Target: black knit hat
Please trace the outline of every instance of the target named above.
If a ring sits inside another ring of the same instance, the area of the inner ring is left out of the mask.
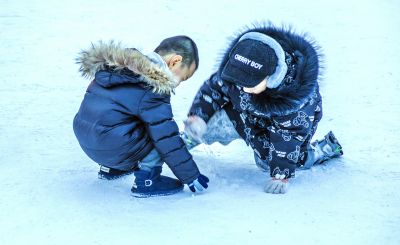
[[[245,87],[254,87],[267,77],[274,73],[278,64],[278,58],[275,52],[275,50],[266,44],[260,41],[252,39],[244,39],[236,44],[230,53],[228,60],[222,71],[221,78],[225,80],[239,85]]]

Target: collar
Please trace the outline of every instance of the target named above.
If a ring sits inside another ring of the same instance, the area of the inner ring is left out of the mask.
[[[158,65],[165,70],[169,70],[167,65],[163,58],[157,53],[156,52],[152,52],[146,55],[153,63],[159,64]]]

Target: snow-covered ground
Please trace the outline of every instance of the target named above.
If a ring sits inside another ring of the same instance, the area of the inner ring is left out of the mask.
[[[99,1],[0,0],[0,244],[281,244],[400,244],[400,133],[400,44],[400,4],[399,0],[273,1],[184,1],[149,1],[143,0]],[[194,196],[188,191],[169,197],[144,199],[133,198],[130,194],[133,175],[112,182],[97,179],[98,166],[87,157],[79,147],[72,130],[72,120],[79,106],[88,82],[79,76],[74,59],[79,51],[97,40],[119,40],[130,46],[150,51],[164,38],[180,34],[190,35],[197,43],[200,53],[200,68],[193,78],[181,85],[172,101],[177,122],[181,126],[196,90],[214,69],[219,52],[225,45],[228,37],[246,24],[270,19],[275,24],[291,24],[300,32],[308,32],[324,48],[326,69],[321,86],[324,102],[324,117],[315,136],[319,138],[332,129],[344,147],[345,156],[308,171],[298,172],[286,195],[270,195],[261,191],[268,175],[259,171],[253,162],[251,150],[239,140],[226,147],[216,144],[209,147],[201,146],[192,152],[202,172],[211,178],[210,187],[206,193]]]

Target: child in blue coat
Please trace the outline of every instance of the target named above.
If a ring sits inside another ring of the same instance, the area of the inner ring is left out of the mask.
[[[177,36],[163,40],[153,53],[145,55],[135,49],[124,48],[119,44],[101,42],[80,53],[78,60],[83,77],[94,78],[88,87],[78,112],[73,121],[73,129],[83,151],[94,161],[100,165],[99,177],[109,179],[117,178],[133,172],[136,178],[132,190],[133,196],[142,197],[173,194],[182,190],[186,183],[193,192],[205,190],[209,179],[200,173],[196,164],[180,136],[178,127],[173,117],[170,101],[170,96],[179,83],[191,77],[198,67],[199,63],[197,47],[193,40],[186,36]],[[165,161],[178,180],[161,175],[162,166]]]

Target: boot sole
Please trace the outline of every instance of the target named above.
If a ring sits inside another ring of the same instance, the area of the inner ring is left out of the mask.
[[[121,178],[134,173],[134,170],[130,170],[132,171],[128,171],[120,174],[111,174],[100,171],[98,173],[98,179],[109,180],[113,180]]]
[[[181,189],[173,190],[166,192],[162,192],[156,193],[158,192],[148,193],[141,193],[133,192],[131,189],[131,195],[135,197],[136,198],[145,198],[152,197],[163,196],[167,196],[175,194],[180,192],[183,191],[183,186]]]
[[[133,172],[131,173],[127,173],[115,176],[109,176],[99,173],[98,174],[98,179],[107,180],[113,180],[118,179],[124,177],[133,173]]]

